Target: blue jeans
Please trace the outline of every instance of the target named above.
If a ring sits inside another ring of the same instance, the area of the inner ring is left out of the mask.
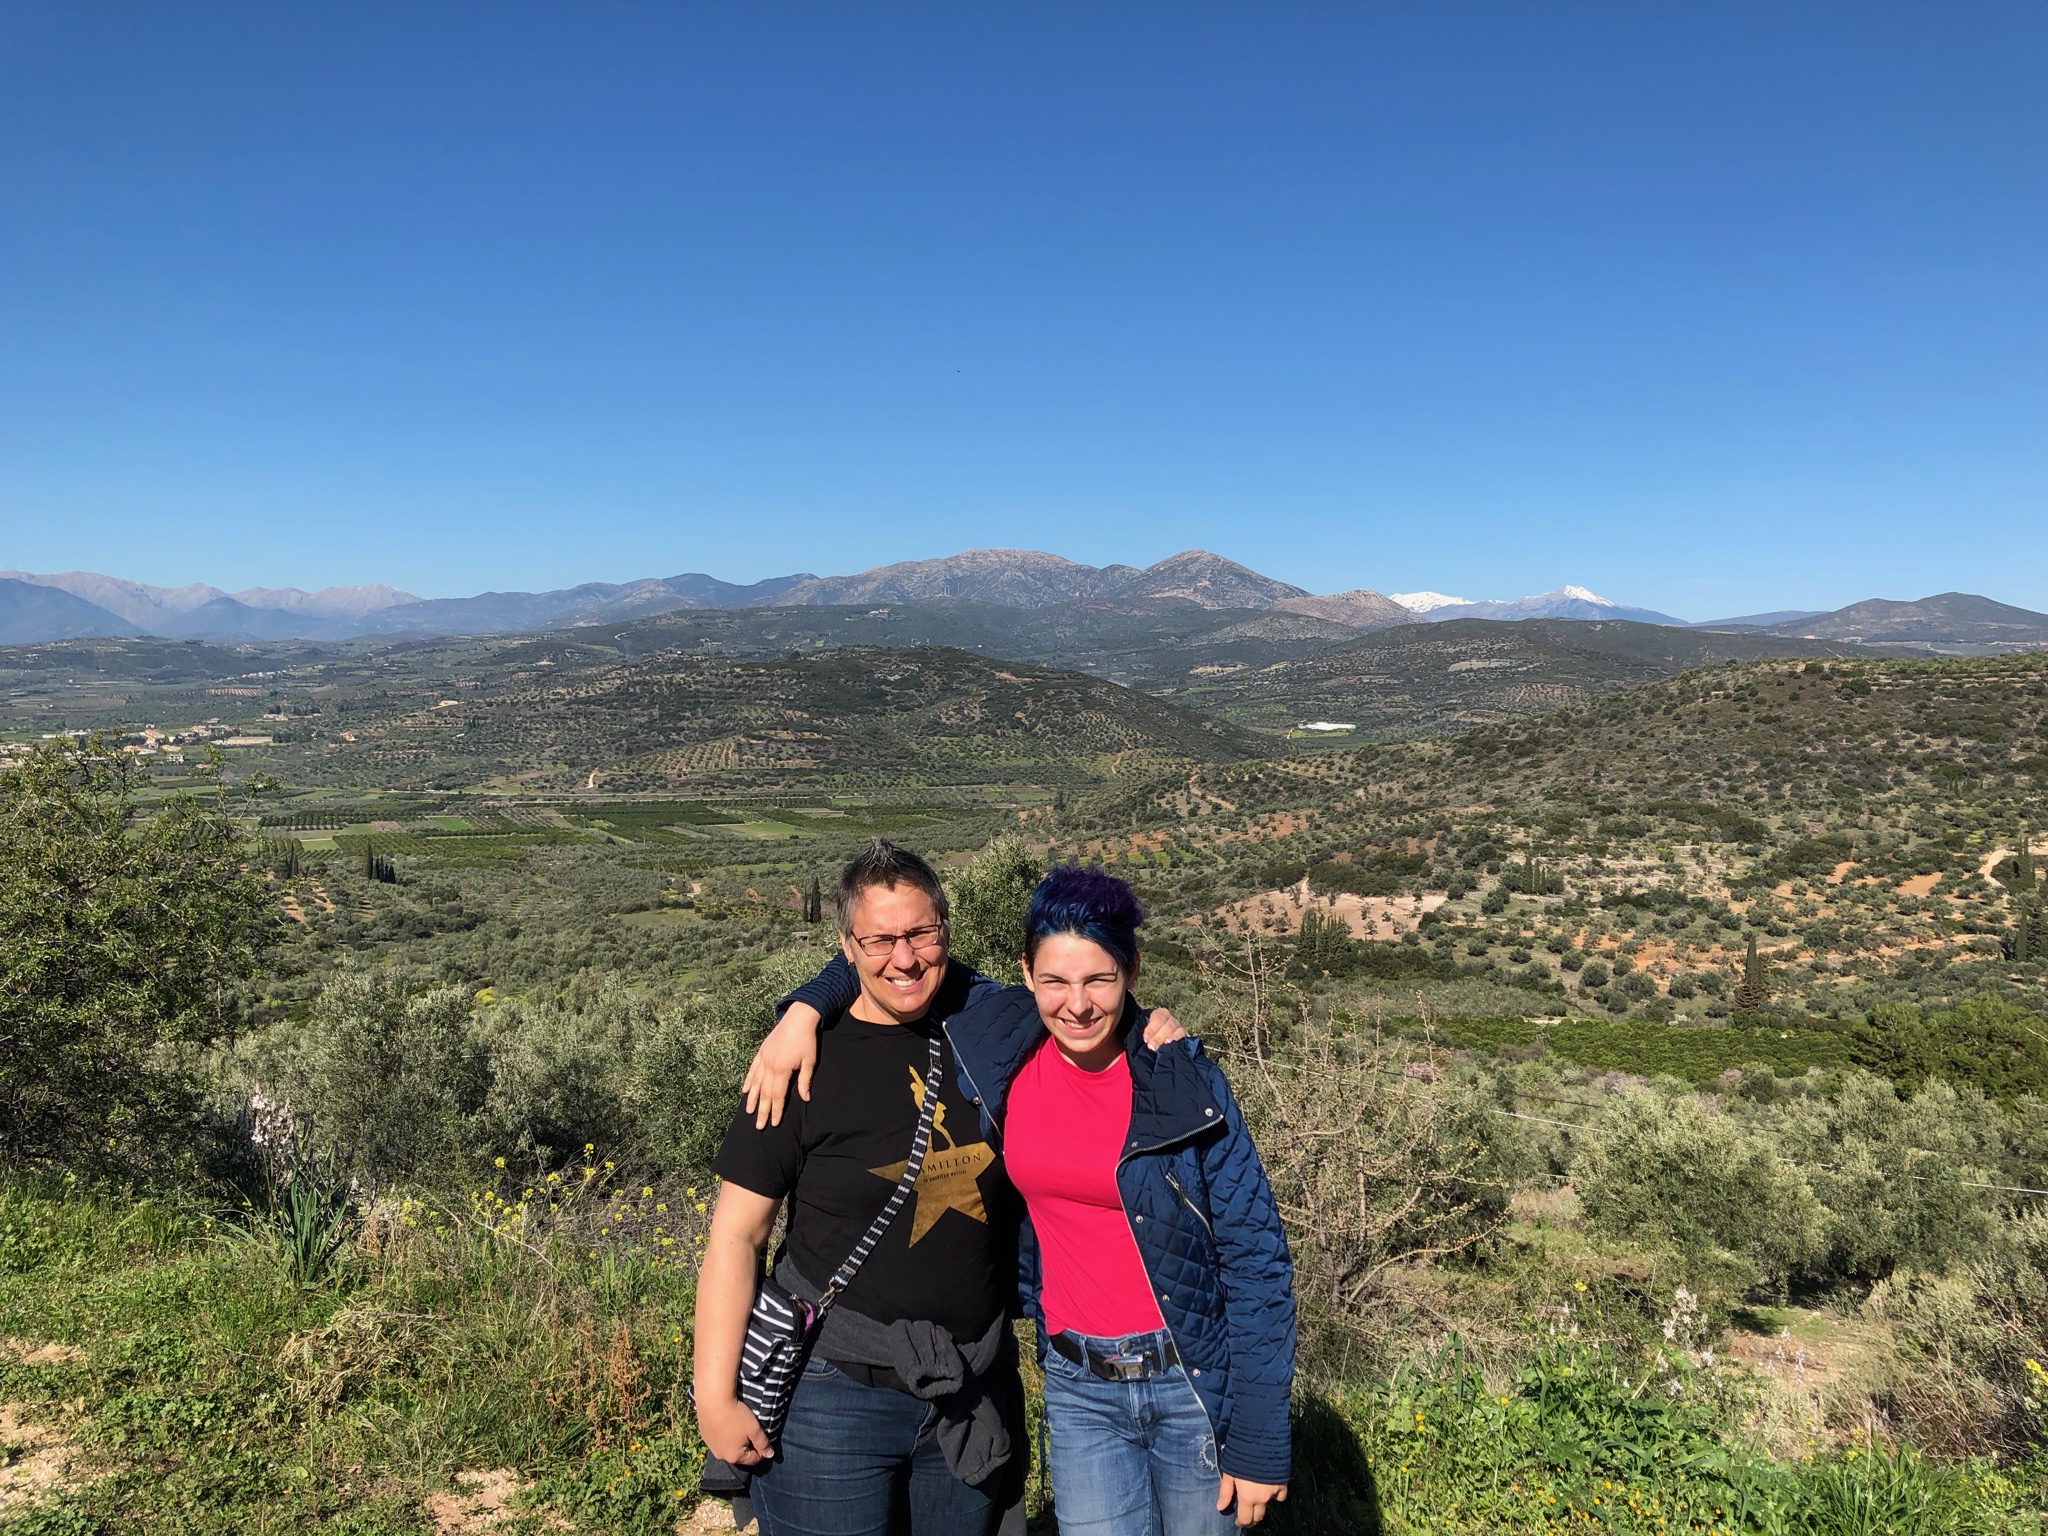
[[[765,1536],[992,1536],[1001,1516],[995,1488],[980,1489],[954,1478],[936,1438],[937,1408],[905,1392],[858,1382],[827,1362],[814,1358],[806,1365],[796,1389],[774,1461],[755,1473],[750,1492]]]
[[[1210,1420],[1181,1365],[1140,1381],[1107,1381],[1050,1350],[1043,1361],[1050,1467],[1060,1536],[1204,1536],[1237,1530],[1233,1514],[1216,1510],[1221,1474]],[[1168,1336],[1162,1331],[1114,1340],[1067,1336],[1100,1352],[1162,1346]]]

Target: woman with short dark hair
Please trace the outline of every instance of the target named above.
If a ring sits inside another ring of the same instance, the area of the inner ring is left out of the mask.
[[[1258,1523],[1272,1501],[1285,1498],[1291,1463],[1289,1423],[1294,1337],[1291,1263],[1271,1190],[1224,1076],[1191,1039],[1153,1051],[1137,1049],[1145,1015],[1132,1000],[1142,911],[1128,885],[1098,868],[1061,866],[1038,885],[1026,923],[1023,987],[982,989],[946,1023],[961,1070],[1026,1208],[1020,1240],[1020,1295],[1037,1326],[1056,1506],[1066,1536],[1186,1536]],[[849,979],[836,963],[794,996],[815,1006],[833,1006]],[[779,1028],[801,1030],[801,1013]]]

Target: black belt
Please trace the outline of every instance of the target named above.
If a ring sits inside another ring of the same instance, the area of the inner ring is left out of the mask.
[[[839,1360],[827,1360],[829,1364],[849,1378],[869,1387],[883,1388],[906,1393],[910,1390],[899,1373],[893,1368]]]
[[[1176,1344],[1169,1337],[1160,1345],[1134,1351],[1100,1352],[1083,1344],[1068,1332],[1049,1335],[1050,1348],[1067,1360],[1084,1366],[1098,1378],[1113,1381],[1143,1380],[1181,1364]]]

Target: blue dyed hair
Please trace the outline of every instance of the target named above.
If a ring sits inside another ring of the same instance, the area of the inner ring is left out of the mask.
[[[1090,939],[1114,956],[1127,974],[1136,971],[1138,951],[1136,930],[1146,917],[1130,885],[1097,865],[1055,865],[1035,889],[1025,923],[1025,959],[1031,962],[1042,939],[1064,933]]]

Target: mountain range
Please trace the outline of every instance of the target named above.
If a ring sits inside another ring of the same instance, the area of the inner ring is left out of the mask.
[[[1429,590],[1389,596],[1367,589],[1316,595],[1203,550],[1186,550],[1143,568],[1118,564],[1096,567],[1040,551],[996,549],[886,565],[843,577],[797,573],[741,586],[699,572],[616,584],[595,582],[544,592],[488,592],[469,597],[424,599],[385,584],[303,590],[253,588],[231,593],[200,582],[169,589],[93,572],[0,572],[0,643],[143,635],[231,642],[516,633],[621,623],[683,611],[967,605],[1040,614],[1059,626],[1147,620],[1179,610],[1256,618],[1261,638],[1290,647],[1417,622],[1558,620],[1614,621],[1927,648],[2023,648],[2048,645],[2048,616],[1968,594],[1947,593],[1913,602],[1869,600],[1830,613],[1784,610],[1691,625],[1666,613],[1616,602],[1575,585],[1512,600],[1471,600]]]

